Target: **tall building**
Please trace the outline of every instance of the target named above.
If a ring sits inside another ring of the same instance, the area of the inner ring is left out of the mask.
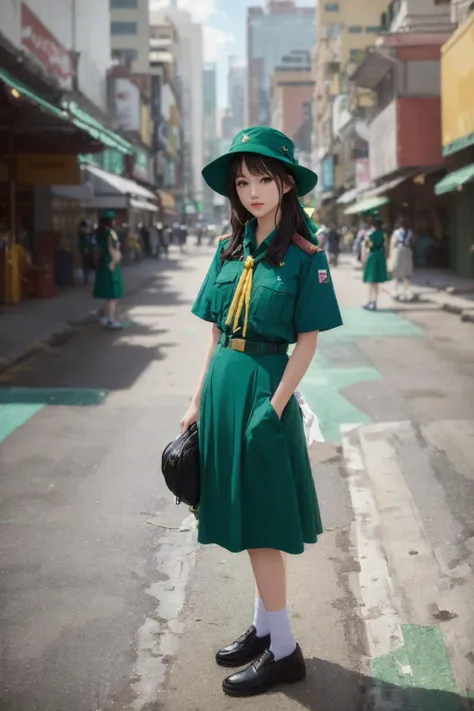
[[[247,72],[245,62],[240,57],[232,56],[229,59],[228,82],[228,104],[233,123],[233,130],[234,134],[245,128],[245,106],[246,76]]]
[[[217,157],[217,80],[216,65],[213,63],[209,63],[204,66],[203,79],[204,115],[204,161],[206,164]],[[214,217],[214,192],[206,185],[204,185],[203,202],[204,217],[208,222],[212,222]]]
[[[172,23],[176,27],[179,40],[175,49],[177,76],[180,86],[182,116],[184,140],[184,172],[189,177],[186,200],[190,203],[187,207],[189,212],[192,208],[192,204],[203,202],[203,183],[201,172],[204,162],[204,117],[203,94],[203,49],[202,26],[193,21],[190,13],[176,9],[173,5],[161,10],[150,12],[150,23],[152,27],[168,23]]]
[[[314,91],[314,78],[312,70],[311,52],[294,50],[283,58],[281,63],[275,70],[272,81],[272,126],[288,135],[293,141],[298,152],[305,155],[307,161],[311,153],[311,135],[312,131],[311,118],[311,107]]]
[[[112,58],[121,64],[128,63],[133,73],[140,74],[149,74],[149,0],[110,0]]]
[[[281,64],[282,58],[293,50],[313,52],[316,40],[315,8],[307,7],[298,7],[293,0],[268,0],[265,7],[249,7],[247,19],[248,53],[247,125],[269,125],[271,121],[271,96],[272,76],[277,66]]]

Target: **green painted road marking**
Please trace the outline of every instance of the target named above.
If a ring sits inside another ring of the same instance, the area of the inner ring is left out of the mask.
[[[447,649],[439,627],[426,627],[414,625],[402,625],[402,631],[405,643],[403,647],[389,654],[372,660],[371,667],[373,679],[381,690],[384,699],[396,701],[398,697],[403,700],[403,711],[462,711],[462,699],[455,682]],[[387,708],[394,708],[388,702]]]
[[[96,406],[101,404],[107,396],[107,391],[87,389],[45,389],[23,388],[0,388],[0,444],[17,429],[23,426],[35,415],[46,406]]]
[[[67,406],[94,406],[102,404],[108,394],[108,391],[92,389],[62,388],[14,388],[0,388],[0,405],[21,404],[36,405]]]
[[[310,406],[318,416],[323,434],[327,441],[341,442],[340,425],[353,423],[370,424],[374,421],[362,410],[353,405],[340,391],[361,382],[379,381],[383,377],[358,346],[358,341],[364,339],[382,339],[394,337],[409,337],[418,336],[422,333],[421,329],[392,312],[380,312],[372,313],[359,309],[343,309],[344,326],[321,335],[317,353],[302,383],[302,391]]]
[[[0,405],[0,444],[18,428],[23,426],[27,422],[39,411],[45,406],[38,404],[16,403],[14,404]]]

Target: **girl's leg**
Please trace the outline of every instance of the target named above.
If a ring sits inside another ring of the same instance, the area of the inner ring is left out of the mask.
[[[372,299],[374,306],[376,306],[379,294],[379,285],[380,284],[376,283],[372,285],[373,287],[373,299]]]
[[[105,315],[107,320],[109,324],[115,322],[116,320],[117,299],[110,299],[106,301],[105,311]]]
[[[292,654],[296,648],[296,640],[292,630],[287,603],[286,576],[286,567],[283,553],[274,549],[252,549],[249,553],[256,582],[265,607],[271,638],[271,649],[276,661]]]
[[[405,297],[408,301],[412,298],[411,287],[411,282],[410,278],[405,278],[404,283]]]

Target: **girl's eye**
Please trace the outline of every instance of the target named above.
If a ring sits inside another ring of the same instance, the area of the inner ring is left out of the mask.
[[[243,180],[239,180],[237,183],[237,187],[243,188],[244,187],[247,185],[247,182]]]
[[[266,183],[272,182],[273,179],[270,177],[265,177],[261,179],[261,182]]]

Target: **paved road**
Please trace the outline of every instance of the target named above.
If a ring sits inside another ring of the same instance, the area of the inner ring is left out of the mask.
[[[215,547],[198,550],[193,519],[169,497],[159,474],[159,453],[174,433],[198,374],[208,328],[190,315],[189,308],[211,254],[190,248],[188,257],[167,263],[127,304],[127,328],[120,334],[105,333],[97,326],[82,327],[61,347],[45,350],[0,377],[0,478],[1,664],[0,709],[11,711],[201,711],[245,708],[324,711],[394,710],[457,711],[467,707],[474,684],[473,554],[474,550],[474,328],[426,303],[395,307],[385,295],[377,315],[359,309],[365,295],[358,275],[347,262],[334,274],[346,327],[321,336],[320,349],[302,389],[321,419],[327,441],[310,452],[327,531],[318,544],[290,562],[293,619],[308,661],[308,683],[278,691],[256,701],[235,701],[221,696],[222,671],[213,664],[213,651],[248,626],[253,600],[250,569],[245,555],[234,556]]]

